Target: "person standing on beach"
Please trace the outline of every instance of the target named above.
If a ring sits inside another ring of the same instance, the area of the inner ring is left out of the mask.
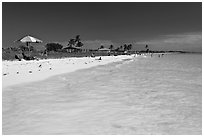
[[[47,50],[45,50],[43,54],[47,57]]]
[[[146,53],[149,53],[149,49],[147,44],[145,47],[146,49]]]

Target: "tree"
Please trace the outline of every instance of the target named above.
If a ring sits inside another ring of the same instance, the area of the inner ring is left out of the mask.
[[[84,45],[80,40],[82,39],[80,39],[80,35],[76,35],[75,39],[70,39],[68,45],[66,46],[74,47],[72,46],[81,47]]]
[[[29,50],[31,51],[34,51],[36,49],[32,46],[31,45]]]
[[[119,49],[123,49],[123,48],[122,44],[119,48]]]
[[[63,46],[61,44],[57,43],[49,43],[45,45],[46,50],[49,51],[57,51],[61,49],[62,49]]]
[[[145,47],[147,50],[148,46],[148,45],[146,45]]]
[[[76,35],[75,39],[75,43],[81,42],[80,41],[80,35]]]
[[[119,51],[120,48],[119,47],[115,49],[115,51]]]
[[[132,48],[132,44],[130,44],[127,46],[127,50],[131,50]]]
[[[79,41],[76,45],[76,47],[82,47],[84,44],[83,43]]]
[[[75,39],[70,39],[68,45],[69,46],[71,47],[75,45],[76,41],[75,43]]]
[[[113,45],[111,44],[109,48],[111,51],[113,49]]]
[[[21,45],[20,44],[19,49],[22,51],[28,51],[29,50],[27,46]]]
[[[103,49],[104,47],[102,44],[99,49]]]
[[[124,45],[124,51],[128,50],[127,49],[127,45],[125,43]]]

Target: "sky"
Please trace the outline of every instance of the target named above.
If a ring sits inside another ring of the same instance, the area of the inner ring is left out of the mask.
[[[202,52],[202,3],[200,2],[156,2],[112,2],[114,3],[106,2],[83,2],[85,3],[79,2],[75,3],[71,2],[25,2],[27,3],[19,2],[2,2],[2,46],[4,47],[17,46],[22,43],[14,43],[14,41],[26,35],[30,35],[42,40],[44,42],[36,46],[42,46],[50,42],[59,42],[66,46],[67,41],[79,34],[82,40],[87,48],[97,48],[101,45],[110,46],[108,45],[113,44],[115,48],[126,43],[129,44],[129,43],[133,44],[133,49],[140,50],[144,49],[145,45],[148,44],[151,50],[180,50]]]

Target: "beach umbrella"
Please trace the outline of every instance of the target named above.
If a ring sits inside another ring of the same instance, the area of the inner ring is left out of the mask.
[[[27,35],[29,36],[26,36],[18,40],[19,41],[23,43],[41,43],[43,41],[41,40],[40,40],[31,36]]]
[[[25,36],[22,38],[16,41],[19,41],[23,43],[26,43],[27,46],[30,51],[29,44],[30,43],[42,43],[42,40],[40,40],[29,35],[28,35],[26,36]]]

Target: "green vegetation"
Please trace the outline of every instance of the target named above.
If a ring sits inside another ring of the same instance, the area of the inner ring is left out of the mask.
[[[114,46],[111,44],[109,48],[111,50],[113,50]]]
[[[103,49],[104,47],[102,44],[99,49]]]
[[[80,40],[80,35],[76,35],[75,40],[74,38],[70,39],[68,45],[66,46],[71,47],[82,47],[84,44],[80,41],[81,39]]]
[[[51,51],[57,51],[61,49],[62,49],[63,46],[61,44],[57,43],[49,43],[45,45],[46,49],[48,52]]]

